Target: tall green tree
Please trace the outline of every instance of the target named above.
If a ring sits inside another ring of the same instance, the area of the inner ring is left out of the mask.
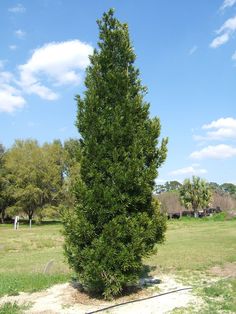
[[[24,141],[20,140],[16,140],[12,147],[8,151],[6,155],[6,160],[5,164],[7,171],[7,179],[9,183],[10,192],[13,196],[16,202],[7,210],[11,214],[18,214],[23,213],[27,214],[28,218],[31,220],[35,212],[35,211],[41,207],[43,196],[42,190],[40,189],[41,179],[40,173],[44,171],[42,163],[42,156],[39,145],[36,141],[32,140],[28,140]]]
[[[120,293],[127,284],[136,282],[142,267],[142,258],[153,252],[155,244],[163,241],[166,227],[165,218],[159,211],[158,204],[153,202],[152,196],[155,180],[158,174],[157,170],[165,160],[167,151],[167,139],[163,139],[158,147],[161,126],[158,118],[150,119],[149,114],[149,105],[144,99],[146,89],[141,84],[138,69],[134,67],[135,55],[129,37],[128,26],[119,22],[114,16],[113,10],[109,10],[98,23],[100,33],[98,47],[90,58],[91,63],[87,70],[85,82],[86,90],[83,98],[77,95],[78,109],[77,126],[82,138],[81,178],[75,188],[77,205],[73,213],[68,213],[64,215],[65,239],[65,251],[71,266],[76,272],[81,283],[88,291],[102,294],[107,298]]]
[[[206,181],[196,176],[192,176],[192,180],[188,179],[185,180],[179,190],[181,203],[187,208],[191,208],[194,212],[195,217],[199,216],[198,215],[198,210],[201,209],[206,209],[206,207],[208,207],[211,200],[212,193],[210,188]]]

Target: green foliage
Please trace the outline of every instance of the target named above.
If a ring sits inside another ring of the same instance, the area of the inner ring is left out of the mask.
[[[210,182],[209,185],[212,190],[213,191],[221,195],[223,195],[227,194],[233,196],[231,197],[236,197],[236,185],[232,183],[224,183],[220,185],[214,182]]]
[[[6,192],[6,184],[4,166],[4,154],[5,150],[3,146],[0,143],[0,209],[1,219],[3,223],[5,211],[7,201]]]
[[[28,214],[29,219],[32,219],[34,214],[38,214],[38,218],[43,217],[43,208],[49,204],[52,205],[57,205],[61,197],[61,191],[63,183],[64,159],[64,153],[63,148],[60,142],[55,141],[51,144],[45,144],[41,148],[36,141],[32,140],[17,140],[14,144],[12,148],[7,151],[5,159],[5,164],[6,176],[9,188],[8,194],[15,200],[8,208],[8,212],[12,215],[22,213]]]
[[[186,179],[181,187],[179,191],[180,195],[180,200],[183,205],[187,208],[192,208],[196,214],[197,210],[198,209],[204,209],[209,206],[209,205],[211,198],[211,191],[208,185],[205,180],[198,178],[200,177],[193,176],[191,181],[190,179]]]
[[[64,215],[65,239],[66,243],[65,250],[70,265],[77,273],[79,280],[89,292],[102,294],[107,298],[119,294],[127,284],[136,282],[139,273],[142,267],[142,257],[152,253],[156,242],[163,242],[166,226],[164,217],[159,212],[159,207],[157,203],[152,202],[152,193],[154,186],[154,181],[158,173],[157,168],[165,161],[167,150],[167,139],[163,139],[159,148],[158,141],[161,126],[158,118],[149,119],[149,104],[144,101],[144,97],[146,90],[141,84],[139,77],[139,71],[134,67],[135,55],[129,39],[128,26],[117,21],[111,9],[98,23],[100,33],[99,50],[95,50],[90,58],[91,64],[87,69],[87,75],[85,81],[86,91],[83,99],[77,95],[78,107],[78,113],[77,126],[82,137],[81,178],[76,182],[75,191],[77,206],[73,212],[67,211]]]
[[[236,196],[236,185],[235,185],[231,183],[225,183],[220,186],[222,190],[230,194],[231,195]]]
[[[222,213],[217,213],[211,216],[204,217],[203,219],[215,221],[225,221],[228,217],[226,212],[220,212]]]
[[[160,184],[155,186],[155,191],[158,195],[159,194],[163,192],[168,192],[180,190],[178,189],[181,187],[181,183],[178,183],[180,182],[173,180],[175,181],[168,181],[164,183],[166,184]]]
[[[63,194],[64,196],[62,204],[67,208],[71,208],[75,205],[74,187],[80,175],[80,171],[81,151],[81,145],[79,141],[79,140],[74,139],[70,139],[64,142],[65,164],[64,182],[63,187]]]
[[[3,224],[7,207],[11,206],[13,204],[14,200],[13,196],[11,192],[11,187],[10,183],[8,179],[8,173],[6,167],[6,152],[3,146],[0,143],[0,207],[1,221]]]
[[[4,304],[0,306],[0,314],[23,314],[28,307],[27,305],[20,305],[22,306],[18,305],[15,301],[14,303],[7,302],[5,303]]]

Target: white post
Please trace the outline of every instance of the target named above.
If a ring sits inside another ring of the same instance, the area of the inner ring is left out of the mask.
[[[19,228],[19,224],[18,219],[19,221],[19,216],[15,216],[14,223],[14,229],[17,230]]]
[[[31,230],[32,224],[32,220],[30,218],[30,223],[29,224]]]

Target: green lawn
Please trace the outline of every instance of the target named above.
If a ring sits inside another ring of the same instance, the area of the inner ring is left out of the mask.
[[[163,271],[179,271],[183,272],[196,271],[205,271],[211,267],[217,265],[222,265],[227,262],[236,262],[236,220],[218,221],[195,219],[194,218],[190,220],[174,220],[168,223],[168,230],[166,236],[166,242],[162,245],[158,247],[158,253],[146,260],[149,265],[157,266],[156,273],[160,269]]]
[[[34,226],[30,230],[28,226],[21,226],[19,230],[15,231],[11,225],[0,225],[0,296],[6,294],[16,294],[20,291],[34,291],[43,289],[56,283],[68,281],[72,274],[67,265],[64,259],[63,252],[63,237],[60,232],[62,226],[59,224],[48,224],[40,226]],[[227,262],[236,262],[236,220],[226,221],[207,221],[195,219],[187,221],[174,221],[168,222],[168,228],[165,244],[159,246],[157,254],[145,260],[145,263],[155,268],[154,273],[158,274],[159,271],[190,275],[195,272],[204,272],[214,265],[222,265]],[[45,275],[44,270],[47,264],[53,260],[51,267]]]
[[[27,226],[20,226],[20,230],[13,230],[13,227],[9,225],[0,225],[0,296],[6,294],[17,294],[18,291],[35,291],[44,289],[54,284],[67,281],[70,277],[71,273],[64,259],[62,246],[63,244],[63,238],[60,232],[62,226],[57,224],[58,225],[49,225],[35,226],[31,229]],[[44,273],[45,268],[50,261],[53,261],[50,268],[48,268],[47,273]]]

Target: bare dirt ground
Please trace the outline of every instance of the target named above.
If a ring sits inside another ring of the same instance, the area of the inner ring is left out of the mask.
[[[213,275],[221,277],[229,277],[236,278],[236,263],[227,263],[222,266],[216,266],[212,267],[209,271],[210,274]]]
[[[110,302],[91,298],[85,294],[72,287],[69,283],[56,285],[44,291],[30,294],[28,293],[21,293],[17,296],[6,296],[0,299],[0,305],[6,302],[15,302],[19,304],[30,304],[30,308],[24,313],[31,314],[83,314],[92,312],[109,306],[158,294],[174,290],[180,289],[185,287],[176,281],[174,277],[163,275],[160,279],[161,283],[153,285],[152,286],[137,293],[117,299]],[[142,313],[149,314],[168,313],[177,307],[185,307],[191,304],[199,305],[199,299],[192,294],[190,289],[177,292],[137,302],[119,306],[111,309],[103,311],[99,313],[109,313],[113,314],[118,313],[140,314]]]

